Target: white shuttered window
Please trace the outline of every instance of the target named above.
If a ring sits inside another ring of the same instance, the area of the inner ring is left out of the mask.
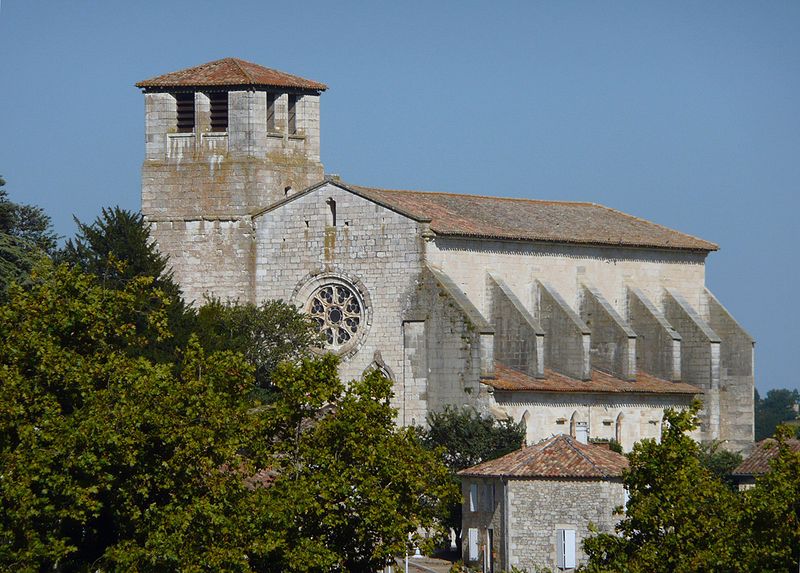
[[[559,568],[564,569],[574,568],[576,565],[576,531],[569,529],[559,529],[557,532],[557,564]]]
[[[478,552],[478,528],[469,528],[468,531],[468,557],[470,561],[476,561],[479,555]]]
[[[470,485],[469,504],[470,512],[474,512],[478,511],[478,486],[475,482]]]

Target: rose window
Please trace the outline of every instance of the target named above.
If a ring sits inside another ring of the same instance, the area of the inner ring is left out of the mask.
[[[362,304],[356,294],[349,287],[339,284],[328,284],[317,289],[310,299],[308,309],[309,313],[326,340],[326,347],[335,351],[340,350],[357,337],[362,328],[363,316]]]

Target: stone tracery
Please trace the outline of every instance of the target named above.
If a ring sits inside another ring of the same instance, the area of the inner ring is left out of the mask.
[[[317,289],[311,297],[308,306],[308,311],[312,319],[326,339],[326,347],[334,351],[340,351],[356,338],[362,327],[363,317],[363,310],[360,300],[353,290],[342,284],[325,284]]]

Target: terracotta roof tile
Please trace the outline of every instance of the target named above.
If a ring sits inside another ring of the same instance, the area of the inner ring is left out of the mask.
[[[348,185],[346,186],[378,202],[422,220],[430,220],[432,231],[441,235],[604,245],[710,251],[719,249],[715,244],[594,203],[505,198],[460,194],[390,190]]]
[[[485,462],[458,472],[461,476],[486,477],[537,477],[552,478],[561,477],[598,478],[619,477],[628,466],[627,457],[600,446],[581,443],[570,437],[562,434],[544,440],[534,445],[523,448],[497,459]]]
[[[631,381],[618,378],[608,373],[596,369],[592,370],[592,380],[578,380],[545,368],[545,379],[534,378],[496,361],[495,366],[495,379],[482,379],[482,382],[502,391],[562,392],[611,393],[644,393],[693,395],[702,393],[701,389],[686,383],[664,380],[643,372],[639,371],[635,380]]]
[[[753,452],[738,466],[731,472],[735,476],[755,476],[762,475],[768,472],[770,468],[770,461],[778,455],[777,441],[771,438],[768,438],[757,443]],[[800,452],[800,440],[796,439],[788,439],[787,444],[793,452]]]
[[[145,80],[137,83],[137,87],[148,89],[174,87],[233,86],[243,86],[254,87],[258,86],[294,88],[321,91],[326,90],[327,86],[321,83],[296,76],[239,59],[235,58],[226,58],[197,66],[169,73]]]

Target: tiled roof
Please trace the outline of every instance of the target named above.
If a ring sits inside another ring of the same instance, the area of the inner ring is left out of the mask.
[[[495,366],[495,377],[491,379],[482,379],[483,383],[487,384],[498,390],[511,391],[601,393],[643,393],[666,394],[684,394],[688,395],[701,394],[702,390],[687,383],[664,380],[638,370],[635,381],[624,380],[597,369],[592,370],[592,380],[580,380],[546,369],[544,379],[535,378],[496,361]]]
[[[226,58],[197,66],[169,73],[139,82],[135,86],[142,88],[154,88],[202,86],[258,86],[295,88],[322,91],[327,89],[326,85],[315,81],[306,79],[235,58]]]
[[[420,220],[430,221],[431,229],[440,235],[587,244],[708,251],[718,250],[718,245],[594,203],[505,198],[460,194],[390,190],[348,185],[351,189],[369,198]]]
[[[570,437],[562,434],[544,440],[534,445],[523,448],[497,459],[482,463],[458,472],[461,476],[484,477],[491,477],[596,478],[619,477],[628,466],[628,460],[622,455],[600,446],[581,443]]]
[[[762,475],[768,472],[770,468],[769,465],[770,461],[777,456],[778,452],[777,441],[771,438],[768,438],[757,443],[753,452],[738,466],[732,472],[734,476],[755,476]],[[793,452],[800,452],[800,440],[796,439],[788,439],[787,444]]]

